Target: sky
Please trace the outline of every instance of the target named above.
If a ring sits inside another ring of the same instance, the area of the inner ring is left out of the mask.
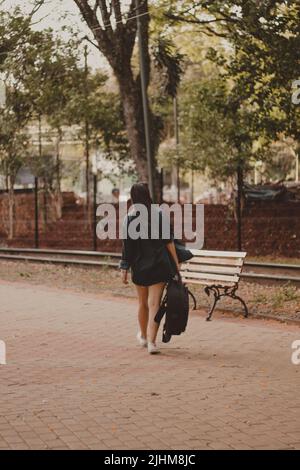
[[[61,31],[62,25],[70,25],[82,32],[82,36],[85,36],[89,31],[82,19],[81,19],[78,7],[73,0],[46,0],[45,5],[43,5],[35,16],[33,28],[38,29],[38,30],[51,27],[62,35],[65,35]],[[101,54],[94,46],[89,45],[89,65],[93,68],[105,68],[108,72],[110,69],[105,59]],[[2,9],[9,10],[19,7],[26,13],[30,12],[34,1],[30,0],[25,1],[19,0],[4,0],[3,4],[1,5]]]

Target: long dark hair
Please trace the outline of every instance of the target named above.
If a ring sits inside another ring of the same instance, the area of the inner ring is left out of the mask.
[[[152,200],[149,189],[147,183],[137,183],[132,186],[130,194],[131,194],[131,198],[132,204],[142,204],[146,206],[149,210],[151,208]]]

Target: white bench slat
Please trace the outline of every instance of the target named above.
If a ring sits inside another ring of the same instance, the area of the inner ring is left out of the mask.
[[[241,270],[241,267],[216,266],[206,265],[200,264],[202,265],[192,264],[188,262],[181,265],[180,271],[183,272],[189,271],[193,272],[197,272],[221,274],[240,274]]]
[[[244,262],[243,258],[238,258],[234,259],[234,258],[229,259],[221,258],[217,258],[203,257],[196,256],[188,261],[191,263],[201,265],[211,264],[212,265],[236,266],[242,266]]]
[[[204,279],[220,281],[225,281],[232,282],[234,283],[239,281],[239,277],[236,275],[222,275],[214,274],[199,272],[192,272],[184,271],[184,277],[187,278]]]
[[[195,284],[204,285],[206,286],[219,285],[215,282],[213,282],[209,281],[186,278],[183,275],[182,280],[184,283]],[[233,282],[228,282],[224,281],[220,284],[225,287],[233,286],[237,283]]]
[[[244,258],[223,258],[203,257],[195,255],[192,259],[189,260],[189,262],[197,264],[207,264],[235,266],[242,266],[244,262]]]
[[[202,250],[190,249],[190,250],[194,256],[203,256],[203,257],[207,256],[214,257],[218,257],[223,258],[221,257],[230,258],[245,258],[247,254],[246,252],[223,251],[214,251]]]

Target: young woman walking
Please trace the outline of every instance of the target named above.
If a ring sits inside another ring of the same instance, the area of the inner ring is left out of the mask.
[[[179,263],[192,258],[191,252],[181,247],[179,260],[172,234],[164,236],[162,228],[164,224],[164,217],[162,212],[152,206],[152,202],[148,187],[145,183],[137,183],[131,187],[131,197],[132,205],[124,221],[124,229],[127,237],[123,239],[123,251],[120,265],[123,283],[128,284],[128,273],[131,268],[132,281],[136,287],[139,305],[138,318],[140,330],[137,335],[138,343],[143,347],[147,347],[150,354],[156,354],[160,352],[156,344],[156,339],[159,326],[154,319],[159,308],[165,284],[170,281],[179,270]],[[142,219],[139,233],[146,233],[149,237],[130,237],[130,226],[136,224],[135,219],[140,216],[139,205],[142,205],[147,211],[147,217]],[[155,232],[157,228],[159,236],[151,239],[151,234]],[[158,221],[160,227],[152,227]]]

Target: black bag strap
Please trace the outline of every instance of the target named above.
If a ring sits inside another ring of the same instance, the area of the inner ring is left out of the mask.
[[[156,323],[160,324],[161,321],[163,317],[166,313],[167,309],[167,295],[166,293],[162,301],[158,311],[154,319]]]

